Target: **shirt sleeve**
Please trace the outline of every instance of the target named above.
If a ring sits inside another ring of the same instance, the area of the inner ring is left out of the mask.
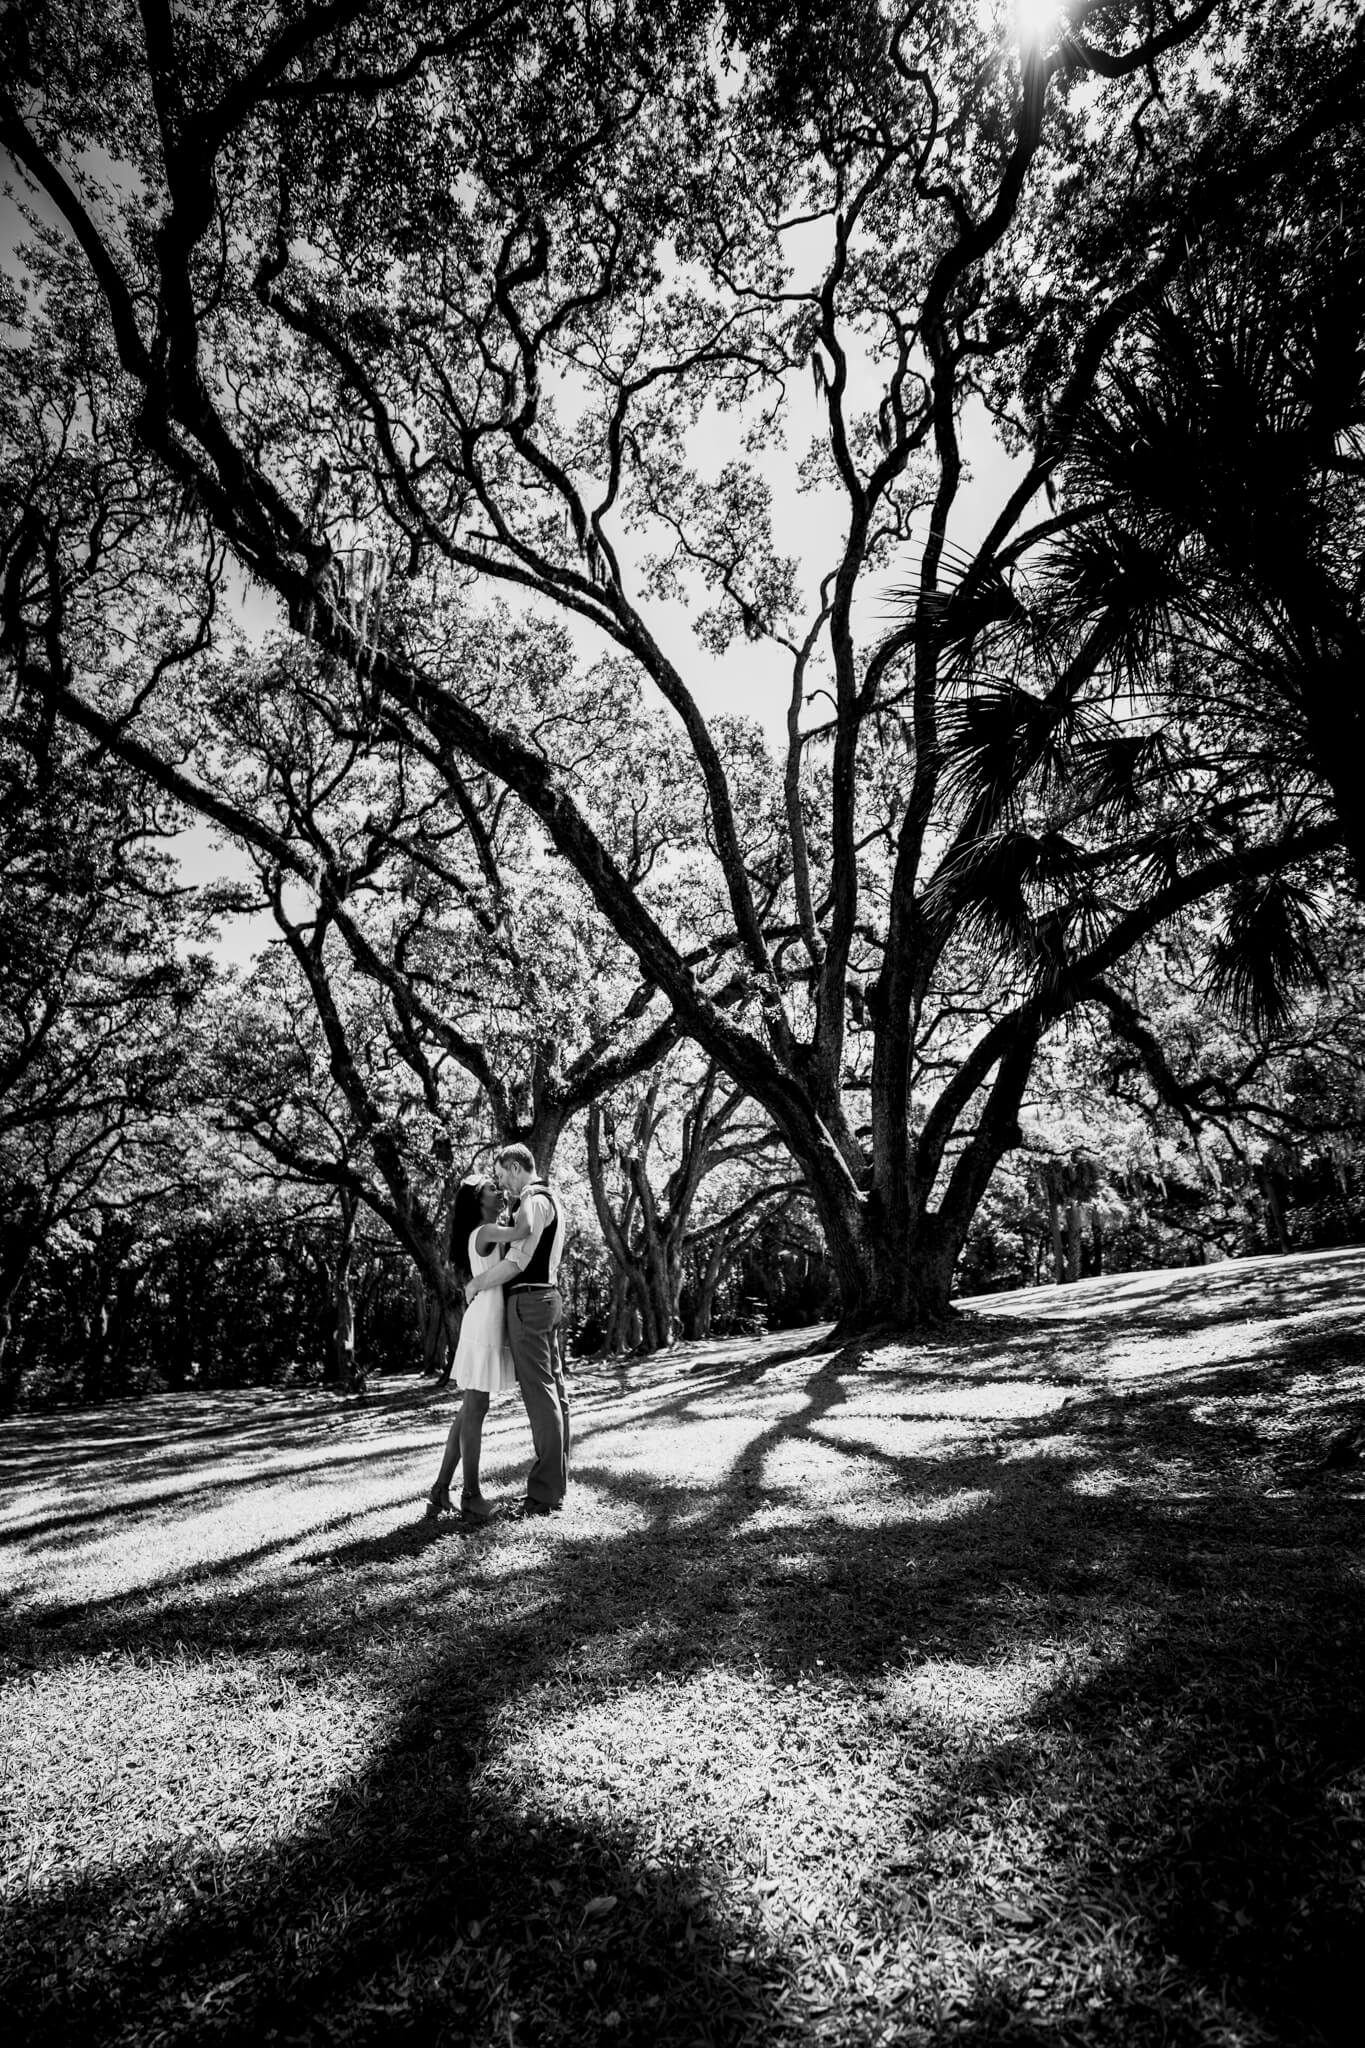
[[[535,1192],[523,1199],[522,1208],[531,1226],[528,1236],[507,1246],[505,1256],[517,1269],[524,1272],[551,1217],[550,1203],[542,1193]]]

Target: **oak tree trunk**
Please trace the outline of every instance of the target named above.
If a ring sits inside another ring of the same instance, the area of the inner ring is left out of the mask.
[[[328,1380],[348,1388],[357,1383],[355,1311],[353,1289],[353,1271],[359,1198],[352,1190],[343,1188],[338,1193],[340,1232],[331,1274],[331,1303],[332,1323]]]

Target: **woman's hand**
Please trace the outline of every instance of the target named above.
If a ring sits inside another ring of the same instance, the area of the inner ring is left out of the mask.
[[[516,1223],[509,1225],[485,1225],[481,1227],[480,1236],[492,1244],[510,1245],[523,1240],[530,1235],[530,1219],[519,1219]]]

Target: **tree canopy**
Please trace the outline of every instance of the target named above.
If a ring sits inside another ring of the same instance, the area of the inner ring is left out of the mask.
[[[1346,9],[1237,4],[837,7],[295,5],[178,10],[146,0],[77,35],[63,6],[6,14],[0,140],[34,199],[29,291],[9,293],[13,371],[42,368],[42,485],[6,544],[6,605],[33,700],[298,873],[309,834],[318,913],[340,929],[357,857],[290,802],[269,827],[222,769],[221,737],[185,766],[180,704],[204,712],[230,559],[237,609],[293,633],[283,729],[330,694],[347,709],[327,745],[365,737],[388,787],[409,762],[455,819],[472,783],[510,793],[630,972],[620,1016],[647,1034],[686,1034],[772,1122],[816,1205],[849,1323],[941,1315],[975,1209],[1011,1145],[1039,1044],[1080,1005],[1113,1003],[1108,977],[1134,946],[1197,902],[1224,902],[1229,945],[1248,899],[1287,902],[1342,832],[1329,806],[1284,802],[1276,758],[1212,765],[1197,736],[1132,731],[1113,692],[1133,680],[1121,610],[1100,590],[1040,614],[1028,571],[1096,516],[1083,466],[1097,419],[1171,297],[1283,198],[1290,166],[1328,167],[1357,116],[1365,46]],[[144,671],[77,659],[66,596],[96,555],[117,568],[129,548],[177,589],[191,634],[144,599]],[[509,612],[524,635],[561,620],[569,724],[538,718],[499,677],[494,653]],[[989,415],[1017,463],[978,531],[963,516],[970,420]],[[781,689],[774,748],[714,708],[718,674],[741,690]],[[141,531],[108,541],[108,479],[137,499]],[[410,1019],[421,979],[374,956]],[[639,826],[669,806],[667,833],[644,861]],[[813,538],[783,539],[802,493]]]

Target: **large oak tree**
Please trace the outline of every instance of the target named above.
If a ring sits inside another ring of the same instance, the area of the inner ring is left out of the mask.
[[[469,762],[517,792],[677,1021],[774,1121],[820,1212],[849,1322],[941,1314],[972,1212],[1006,1148],[1039,1039],[1167,914],[1327,844],[1330,825],[1278,812],[1270,789],[1229,798],[1198,771],[1166,778],[1163,816],[1115,831],[1112,804],[1058,798],[1046,742],[1106,653],[1103,634],[1011,686],[1031,701],[1014,782],[954,776],[944,763],[944,713],[994,676],[974,659],[980,628],[1017,610],[1012,569],[1070,515],[1036,508],[1066,454],[1101,365],[1203,237],[1301,152],[1327,148],[1358,105],[1360,54],[1329,9],[1069,3],[1021,37],[1014,11],[963,4],[736,10],[732,21],[696,7],[278,6],[263,38],[246,8],[111,8],[91,39],[52,5],[23,33],[9,14],[0,141],[66,232],[44,275],[113,336],[129,436],[168,481],[178,508],[275,598],[296,632],[362,678],[388,723],[436,761]],[[561,615],[634,668],[681,728],[728,914],[705,968],[632,878],[558,762],[469,687],[445,623],[490,587]],[[787,672],[779,892],[697,685],[732,644]],[[954,961],[1006,899],[1013,947],[996,960],[990,1016],[918,1097],[922,1023]],[[1005,414],[1013,391],[1026,460],[969,557],[954,549],[966,411],[978,396]],[[814,568],[784,557],[774,536],[772,474],[798,396],[814,386],[820,433],[794,475],[823,494],[828,543]],[[117,747],[131,734],[51,667],[49,701]],[[879,574],[910,562],[913,599],[892,631],[869,608]],[[672,592],[690,599],[691,633],[673,631]]]

